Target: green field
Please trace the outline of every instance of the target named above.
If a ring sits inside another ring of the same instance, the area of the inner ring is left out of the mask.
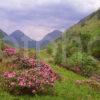
[[[1,90],[0,93],[0,100],[99,100],[100,98],[100,96],[99,91],[94,90],[88,86],[84,85],[79,86],[79,85],[74,82],[77,80],[85,80],[87,79],[83,77],[72,72],[58,66],[54,65],[52,65],[52,67],[62,78],[62,80],[57,82],[54,90],[54,94],[43,95],[39,95],[29,96],[30,95],[22,96],[14,96],[8,93]]]

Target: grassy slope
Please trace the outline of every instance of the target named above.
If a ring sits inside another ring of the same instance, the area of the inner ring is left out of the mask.
[[[80,86],[75,83],[76,80],[85,80],[86,78],[76,74],[72,72],[58,66],[53,64],[51,64],[51,65],[53,69],[54,70],[61,76],[62,80],[57,82],[55,86],[54,93],[54,95],[43,95],[27,96],[14,96],[8,93],[1,90],[0,93],[0,100],[99,100],[100,96],[100,93],[99,95],[98,91],[94,90],[88,86],[84,85],[82,85]],[[47,61],[48,61],[50,58],[51,60],[50,55],[43,51],[41,51],[39,56],[40,56],[43,61],[43,59]],[[2,69],[7,70],[6,67],[0,65],[1,69],[0,67],[0,73]],[[6,58],[5,62],[7,60]]]
[[[59,66],[52,65],[54,70],[62,77],[62,81],[61,82],[57,82],[56,85],[55,89],[55,93],[54,97],[53,95],[44,95],[38,96],[40,95],[32,96],[13,96],[5,92],[1,91],[0,92],[0,100],[52,100],[50,99],[55,100],[99,100],[100,95],[98,93],[87,86],[83,85],[84,86],[79,86],[75,84],[75,81],[81,79],[83,80],[84,78],[84,80],[87,79],[74,73],[70,71],[67,71],[66,69],[58,67]]]
[[[66,30],[62,36],[63,37],[65,38],[66,36],[66,38],[76,36],[76,37],[79,36],[80,33],[84,33],[91,34],[92,38],[93,39],[94,39],[99,36],[100,36],[100,18],[97,17],[100,16],[100,8],[99,10],[91,14],[85,18],[83,19],[78,23],[74,25],[70,28]],[[56,40],[55,43],[57,43],[63,41],[61,37],[60,39]],[[64,45],[66,45],[65,43]]]
[[[98,35],[100,36],[100,19],[98,18],[98,14],[100,17],[100,10],[99,10],[95,12],[90,15],[82,20],[77,24],[72,27],[67,31],[65,32],[68,33],[72,33],[76,34],[82,32],[82,33],[86,32],[92,34],[93,36]],[[83,24],[84,24],[84,25],[83,26]]]
[[[1,90],[0,93],[0,100],[52,100],[50,99],[55,100],[68,100],[66,99],[71,100],[99,100],[100,96],[98,92],[99,91],[96,91],[87,86],[84,85],[80,86],[76,85],[75,82],[77,80],[83,80],[87,79],[83,77],[72,72],[58,66],[51,64],[52,68],[62,77],[62,81],[61,82],[57,82],[54,90],[55,95],[43,95],[39,96],[41,95],[29,96],[13,96],[10,94]],[[40,55],[39,54],[40,59],[47,61],[45,62],[51,61],[49,60],[53,58],[48,54],[47,54],[45,50],[44,50],[39,53]],[[5,71],[10,69],[6,68],[6,65],[2,64],[0,64],[0,72]],[[9,60],[12,60],[10,59],[6,59],[8,58],[4,59],[4,63]]]

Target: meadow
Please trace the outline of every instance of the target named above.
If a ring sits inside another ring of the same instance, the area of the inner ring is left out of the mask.
[[[36,94],[32,95],[26,94],[18,95],[14,95],[8,92],[3,90],[1,86],[0,89],[0,100],[52,100],[50,99],[55,100],[68,100],[66,99],[71,100],[99,100],[100,98],[100,96],[98,86],[96,83],[96,81],[91,82],[92,85],[86,84],[88,83],[80,84],[81,81],[85,81],[90,80],[90,79],[77,74],[62,67],[54,64],[53,63],[49,63],[50,58],[51,59],[49,54],[43,51],[42,50],[39,54],[40,58],[41,59],[47,62],[48,62],[48,63],[54,72],[55,72],[60,76],[60,80],[56,81],[55,85],[53,89],[53,92],[49,92],[44,94]],[[13,56],[11,60],[11,57],[5,57],[7,58],[3,58],[3,60],[0,64],[0,73],[13,70],[13,71],[20,70],[15,67],[17,66],[10,67],[12,66],[9,66],[8,62],[12,62]],[[33,52],[34,54],[34,50],[33,50],[32,49],[30,55],[32,56],[32,50]]]

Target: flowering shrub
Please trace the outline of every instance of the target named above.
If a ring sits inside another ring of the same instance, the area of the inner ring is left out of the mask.
[[[4,77],[11,78],[15,77],[16,75],[16,73],[14,72],[5,72],[4,75]]]
[[[8,47],[10,48],[5,48],[3,51],[6,56],[12,56],[16,54],[16,50],[17,49],[13,48]]]
[[[84,84],[88,85],[94,89],[100,91],[100,83],[95,80],[88,79],[86,80],[76,80],[75,84],[76,82],[76,85],[80,86],[78,85],[83,85]]]
[[[48,88],[52,88],[54,85],[54,84],[58,77],[56,73],[52,71],[52,69],[46,64],[42,62],[40,63],[41,67],[36,67],[26,70],[24,70],[20,72],[6,72],[2,75],[4,79],[4,82],[3,87],[5,87],[5,89],[12,93],[19,94],[33,94],[41,92],[46,92],[50,89]]]
[[[13,63],[15,64],[15,63],[21,68],[34,68],[36,65],[36,60],[34,58],[24,57],[18,56],[20,57],[17,57]]]

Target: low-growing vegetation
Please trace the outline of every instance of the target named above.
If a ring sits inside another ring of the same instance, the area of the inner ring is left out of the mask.
[[[24,57],[24,55],[19,55],[18,57],[18,54],[15,48],[9,48],[11,47],[7,48],[9,47],[5,48],[2,52],[3,52],[4,59],[6,56],[6,58],[11,59],[10,64],[8,60],[7,64],[8,62],[9,64],[5,67],[10,67],[8,68],[12,70],[10,71],[1,72],[1,76],[0,74],[2,81],[1,79],[1,84],[0,84],[3,89],[11,93],[16,94],[29,94],[44,93],[42,92],[47,93],[48,90],[52,90],[52,88],[53,88],[56,81],[57,79],[58,81],[58,75],[53,71],[49,65],[42,61],[38,61],[34,58]],[[15,72],[14,70],[15,67]]]

